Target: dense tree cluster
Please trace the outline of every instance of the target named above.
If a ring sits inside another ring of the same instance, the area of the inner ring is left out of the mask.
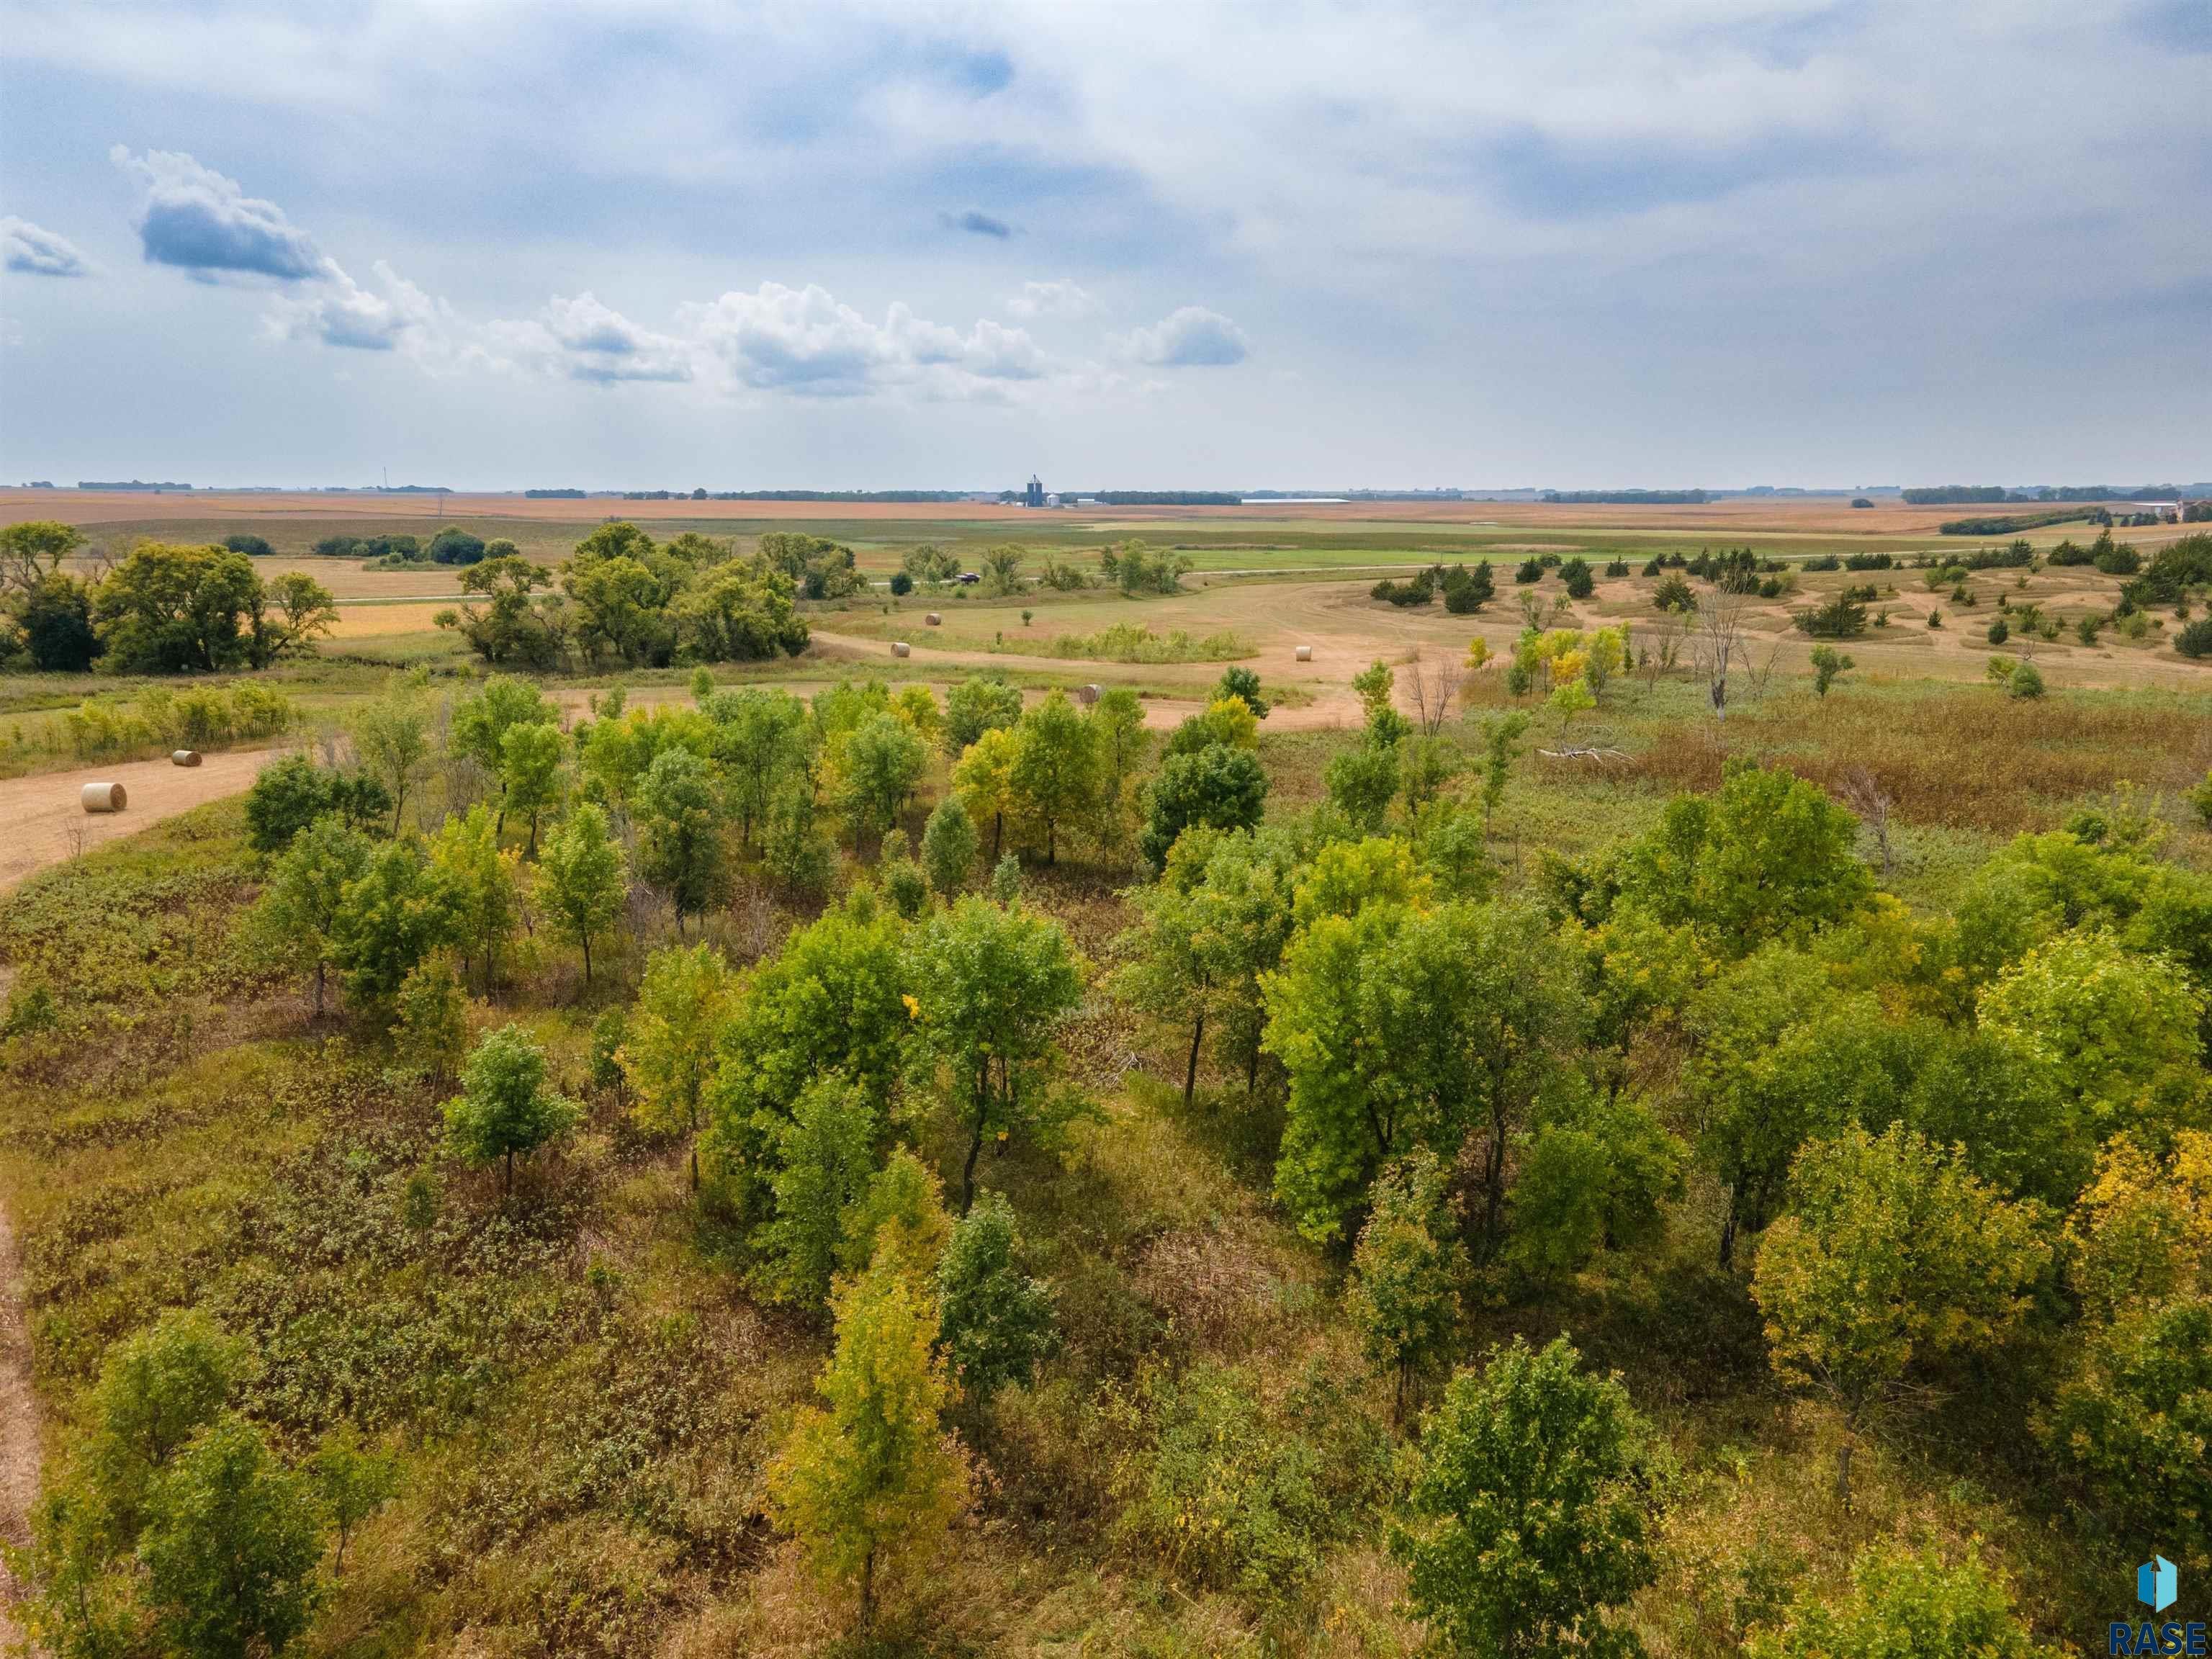
[[[85,540],[73,526],[29,520],[0,529],[0,663],[19,656],[36,669],[82,672],[99,660],[110,669],[130,673],[210,672],[264,667],[308,649],[336,621],[336,601],[320,584],[297,572],[264,580],[247,553],[221,545],[191,547],[143,541],[100,578],[84,579],[63,567]]]
[[[797,597],[842,597],[861,586],[848,548],[786,532],[765,534],[756,554],[741,556],[730,544],[688,532],[662,544],[632,523],[615,521],[593,531],[554,572],[522,557],[510,544],[493,543],[461,577],[466,600],[437,615],[437,625],[455,630],[486,663],[547,670],[576,658],[591,665],[665,666],[672,663],[756,659],[804,651],[809,632],[794,611]]]

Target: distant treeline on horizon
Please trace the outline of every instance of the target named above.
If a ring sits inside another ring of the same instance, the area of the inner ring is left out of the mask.
[[[2170,499],[2212,490],[2212,482],[2191,484],[2152,483],[2130,488],[2105,485],[2047,487],[2014,489],[2005,486],[1971,486],[1956,484],[1905,489],[1901,493],[1905,501],[1916,505],[1940,505],[2020,502],[2099,502],[2154,498]]]

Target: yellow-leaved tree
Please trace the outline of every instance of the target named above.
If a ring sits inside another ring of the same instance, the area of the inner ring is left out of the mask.
[[[837,1294],[836,1352],[817,1385],[826,1406],[803,1411],[769,1474],[769,1504],[776,1523],[798,1539],[824,1586],[858,1590],[860,1630],[872,1630],[885,1580],[900,1578],[930,1559],[968,1499],[969,1474],[964,1459],[939,1422],[950,1393],[944,1365],[933,1351],[940,1330],[937,1309],[925,1287],[896,1261],[880,1259]]]

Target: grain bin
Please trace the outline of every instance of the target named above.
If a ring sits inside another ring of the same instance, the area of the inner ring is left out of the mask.
[[[171,757],[173,764],[179,767],[196,768],[202,764],[202,757],[198,750],[188,749],[179,749],[173,751]]]
[[[927,625],[933,627],[941,626],[942,617],[940,613],[931,612],[927,614],[925,618]]]
[[[911,647],[909,642],[902,641],[894,641],[891,648],[895,657],[902,659],[910,656]]]
[[[84,785],[81,791],[81,803],[84,812],[94,814],[119,812],[125,809],[127,797],[125,787],[119,782],[94,782]]]
[[[1295,659],[1299,662],[1310,662],[1313,659],[1313,647],[1309,645],[1301,645],[1295,647]]]

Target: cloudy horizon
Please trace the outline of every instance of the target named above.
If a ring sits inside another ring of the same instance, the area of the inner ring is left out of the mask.
[[[1033,472],[1086,488],[1646,486],[2197,479],[2212,473],[2202,387],[2212,382],[2212,12],[2187,0],[1922,6],[1705,0],[1547,7],[765,6],[699,15],[676,5],[81,7],[1,0],[0,479],[128,477],[297,486],[400,479],[464,488],[893,489],[1010,486]]]

